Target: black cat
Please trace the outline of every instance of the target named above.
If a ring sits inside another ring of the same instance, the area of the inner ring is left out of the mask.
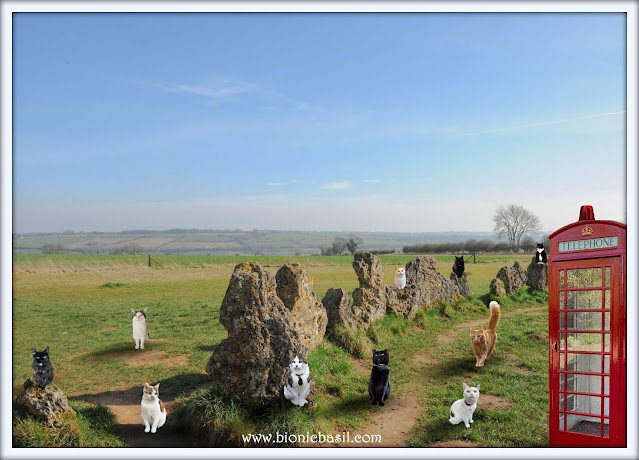
[[[463,256],[459,257],[455,256],[455,261],[452,270],[457,276],[459,278],[461,278],[465,268],[464,260]]]
[[[33,381],[43,390],[47,385],[53,381],[54,371],[49,358],[49,346],[43,352],[39,352],[32,348],[33,359],[32,363],[33,375]]]
[[[372,369],[369,381],[369,395],[373,405],[384,406],[384,401],[388,399],[391,393],[391,387],[389,377],[390,371],[388,366],[389,360],[389,351],[387,348],[386,350],[380,351],[373,350],[373,363],[375,364]]]
[[[536,259],[536,263],[540,265],[548,263],[547,262],[547,256],[543,243],[538,243],[537,246]]]

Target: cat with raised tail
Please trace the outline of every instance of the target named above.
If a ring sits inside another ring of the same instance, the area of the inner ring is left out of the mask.
[[[308,403],[307,399],[311,386],[310,371],[307,363],[301,362],[300,361],[297,355],[291,364],[290,363],[289,369],[284,387],[284,395],[287,400],[291,401],[292,404],[302,407]]]
[[[384,406],[385,401],[390,397],[391,391],[390,378],[389,380],[390,371],[388,366],[389,362],[389,350],[388,349],[380,351],[373,350],[373,358],[372,358],[374,365],[371,371],[368,390],[373,405]]]
[[[144,349],[146,341],[149,339],[149,334],[147,329],[147,325],[146,318],[147,309],[146,307],[141,311],[136,311],[131,308],[132,318],[132,322],[133,338],[135,342],[135,349]]]
[[[396,267],[396,272],[394,280],[394,284],[396,288],[400,289],[404,289],[406,285],[406,277],[405,268],[403,267],[398,267],[397,269]]]
[[[166,407],[159,398],[159,387],[160,383],[152,387],[148,382],[146,382],[143,391],[143,395],[141,403],[141,419],[145,426],[145,432],[156,433],[157,429],[161,427],[165,424],[167,414]]]
[[[49,347],[46,347],[46,349],[40,352],[32,348],[32,353],[33,357],[32,364],[33,373],[32,378],[33,382],[38,385],[40,389],[44,390],[47,385],[53,381],[54,371],[50,361],[49,352]]]
[[[497,335],[495,331],[499,323],[501,313],[499,304],[495,301],[491,301],[489,305],[490,309],[490,316],[488,328],[485,331],[483,328],[476,330],[470,327],[470,334],[471,342],[476,359],[475,367],[480,367],[484,365],[485,360],[489,357],[491,353],[495,353],[496,349]]]
[[[476,409],[478,400],[480,393],[480,383],[475,387],[470,387],[463,381],[463,399],[456,400],[452,405],[450,409],[450,414],[449,423],[456,425],[463,421],[466,428],[470,428],[470,423],[473,423],[473,415]]]
[[[538,243],[537,246],[536,253],[535,258],[536,256],[536,262],[538,265],[542,265],[547,263],[547,256],[543,243]]]

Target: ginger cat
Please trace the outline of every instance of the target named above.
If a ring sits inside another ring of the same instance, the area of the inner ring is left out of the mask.
[[[471,326],[470,331],[470,336],[473,349],[476,359],[475,367],[480,367],[484,365],[485,360],[489,357],[491,353],[495,353],[496,349],[497,335],[495,331],[500,319],[500,305],[495,301],[491,301],[489,305],[490,309],[490,316],[488,328],[484,331],[483,327],[475,331]]]

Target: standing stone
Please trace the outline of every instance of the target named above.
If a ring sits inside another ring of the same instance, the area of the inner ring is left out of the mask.
[[[536,257],[534,256],[531,261],[526,271],[526,276],[527,280],[526,283],[532,290],[536,291],[547,292],[548,290],[548,264],[536,264]]]
[[[461,296],[465,297],[465,298],[469,297],[470,293],[470,288],[467,277],[466,273],[465,271],[459,279],[455,273],[451,273],[449,280],[456,285]]]
[[[515,262],[513,267],[504,267],[500,269],[496,276],[498,278],[503,282],[506,293],[508,295],[515,293],[523,286],[526,284],[526,271],[520,266],[519,262]]]
[[[391,312],[410,320],[414,318],[420,307],[419,301],[420,297],[419,290],[415,287],[407,287],[400,289],[392,285],[386,285],[386,310],[389,314]]]
[[[437,262],[432,256],[421,256],[407,263],[406,268],[407,288],[415,288],[419,294],[419,308],[432,308],[444,302],[455,302],[462,298],[457,283],[453,283],[442,275],[439,271]]]
[[[45,422],[50,427],[58,426],[60,422],[60,418],[63,414],[68,413],[74,416],[76,415],[75,411],[71,408],[65,395],[54,383],[49,383],[43,390],[29,378],[24,384],[24,391],[18,396],[14,402],[14,410],[17,415],[29,415],[33,416],[38,420]]]
[[[496,296],[499,297],[505,297],[507,294],[502,280],[498,278],[494,278],[491,282],[489,288],[491,294]]]
[[[301,343],[300,337],[292,324],[291,313],[276,293],[276,285],[274,277],[257,262],[248,261],[237,265],[231,277],[220,311],[220,322],[228,332],[228,337],[217,346],[209,360],[206,370],[213,382],[212,387],[238,396],[245,405],[255,408],[277,405],[282,399],[286,372],[295,355],[305,362],[308,348]]]
[[[291,318],[294,329],[299,333],[302,344],[310,350],[318,346],[324,336],[328,322],[327,313],[322,303],[313,291],[313,281],[311,275],[300,264],[287,264],[280,268],[276,274],[276,291],[278,296],[291,313]]]
[[[367,328],[373,322],[384,317],[386,309],[386,290],[383,280],[383,267],[378,257],[368,252],[359,252],[354,255],[353,267],[359,280],[360,287],[353,291],[353,300],[354,308],[358,322]]]
[[[336,289],[330,288],[322,300],[323,307],[325,307],[328,319],[327,330],[332,330],[339,326],[344,326],[353,330],[364,327],[358,323],[357,317],[347,291],[341,288]]]

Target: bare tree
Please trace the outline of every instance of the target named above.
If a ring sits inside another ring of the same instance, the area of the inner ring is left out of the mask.
[[[42,252],[45,254],[60,254],[68,252],[69,250],[65,245],[53,243],[49,243],[42,246]]]
[[[351,234],[348,238],[346,243],[346,247],[351,254],[354,255],[357,250],[363,243],[363,239],[357,235]]]
[[[502,205],[498,207],[493,217],[494,227],[494,231],[500,238],[506,234],[510,247],[512,251],[517,252],[520,248],[523,235],[539,233],[541,229],[541,220],[532,212],[519,205],[510,204],[506,206]]]

